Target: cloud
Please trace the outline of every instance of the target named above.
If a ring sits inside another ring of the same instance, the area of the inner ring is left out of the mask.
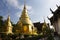
[[[15,14],[16,17],[20,17],[21,13],[22,12],[18,12]]]
[[[20,5],[18,1],[19,0],[6,0],[9,5],[12,6],[17,9],[20,9],[21,11],[19,11],[16,13],[17,17],[20,17],[21,13],[22,10],[23,10],[24,5]],[[26,5],[26,6],[28,13],[33,13],[33,11],[32,6]]]
[[[33,9],[32,6],[26,5],[27,10],[29,14],[33,13]],[[17,17],[20,17],[23,9],[24,5],[21,5],[20,7],[21,11],[18,11],[16,14]]]
[[[9,5],[20,9],[23,9],[24,5],[20,5],[18,1],[19,0],[6,0]],[[26,4],[27,10],[31,10],[33,8],[31,6],[27,5]]]
[[[3,20],[6,20],[8,16],[8,15],[7,13],[4,17],[3,15]]]
[[[9,5],[17,8],[21,8],[20,7],[18,0],[6,0]]]

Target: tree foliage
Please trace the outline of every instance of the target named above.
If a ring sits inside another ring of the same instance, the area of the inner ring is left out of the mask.
[[[44,22],[43,26],[42,27],[42,32],[45,37],[47,37],[47,40],[54,40],[53,33],[54,31],[50,29],[50,27]]]
[[[4,23],[3,21],[3,17],[1,15],[0,18],[0,27],[2,27]]]

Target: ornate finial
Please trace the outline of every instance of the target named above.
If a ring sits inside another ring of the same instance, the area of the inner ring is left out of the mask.
[[[47,25],[45,20],[44,18],[44,21],[42,29],[43,31],[45,27],[46,29]]]
[[[26,9],[26,0],[24,0],[24,9]]]
[[[57,9],[59,7],[56,3]]]
[[[46,17],[50,20],[48,16]]]
[[[10,14],[8,10],[8,20],[10,20]]]
[[[7,21],[10,22],[10,16],[8,15]]]
[[[53,13],[54,13],[51,8],[50,7],[50,11]]]

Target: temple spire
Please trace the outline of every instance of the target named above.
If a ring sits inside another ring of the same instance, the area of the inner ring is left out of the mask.
[[[44,24],[46,24],[45,18],[44,20]]]
[[[10,20],[10,16],[8,14],[7,22],[8,26],[11,26]]]
[[[8,17],[6,21],[6,29],[7,27],[6,31],[7,29],[6,34],[13,34],[12,29],[13,27],[10,20],[10,16],[8,12]]]
[[[7,22],[10,22],[10,16],[8,14]]]
[[[21,18],[25,18],[28,17],[29,19],[28,13],[26,7],[26,1],[24,0],[24,9],[23,7]]]
[[[26,0],[24,0],[24,9],[26,9]]]
[[[46,22],[44,18],[44,23],[42,27],[42,31],[43,30],[47,27],[48,27]]]
[[[22,11],[22,13],[20,18],[21,21],[23,21],[24,24],[30,24],[33,25],[29,17],[28,12],[26,8],[26,0],[24,0],[24,7]],[[29,21],[27,22],[27,20]],[[25,20],[24,20],[25,19]],[[23,20],[24,20],[24,21]]]
[[[19,31],[21,32],[18,33],[27,34],[32,34],[32,30],[33,28],[33,33],[37,33],[35,31],[36,29],[33,24],[29,17],[28,12],[26,8],[26,2],[25,4],[26,0],[24,0],[24,8],[23,8],[21,16],[17,24],[18,26],[19,27],[20,27]],[[17,28],[17,30],[18,30],[18,29]]]

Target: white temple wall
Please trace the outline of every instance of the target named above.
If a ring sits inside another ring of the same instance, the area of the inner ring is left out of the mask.
[[[58,21],[56,21],[53,23],[53,27],[54,27],[56,32],[58,32]]]
[[[58,27],[57,25],[58,29],[58,34],[60,34],[60,18],[58,18]]]

